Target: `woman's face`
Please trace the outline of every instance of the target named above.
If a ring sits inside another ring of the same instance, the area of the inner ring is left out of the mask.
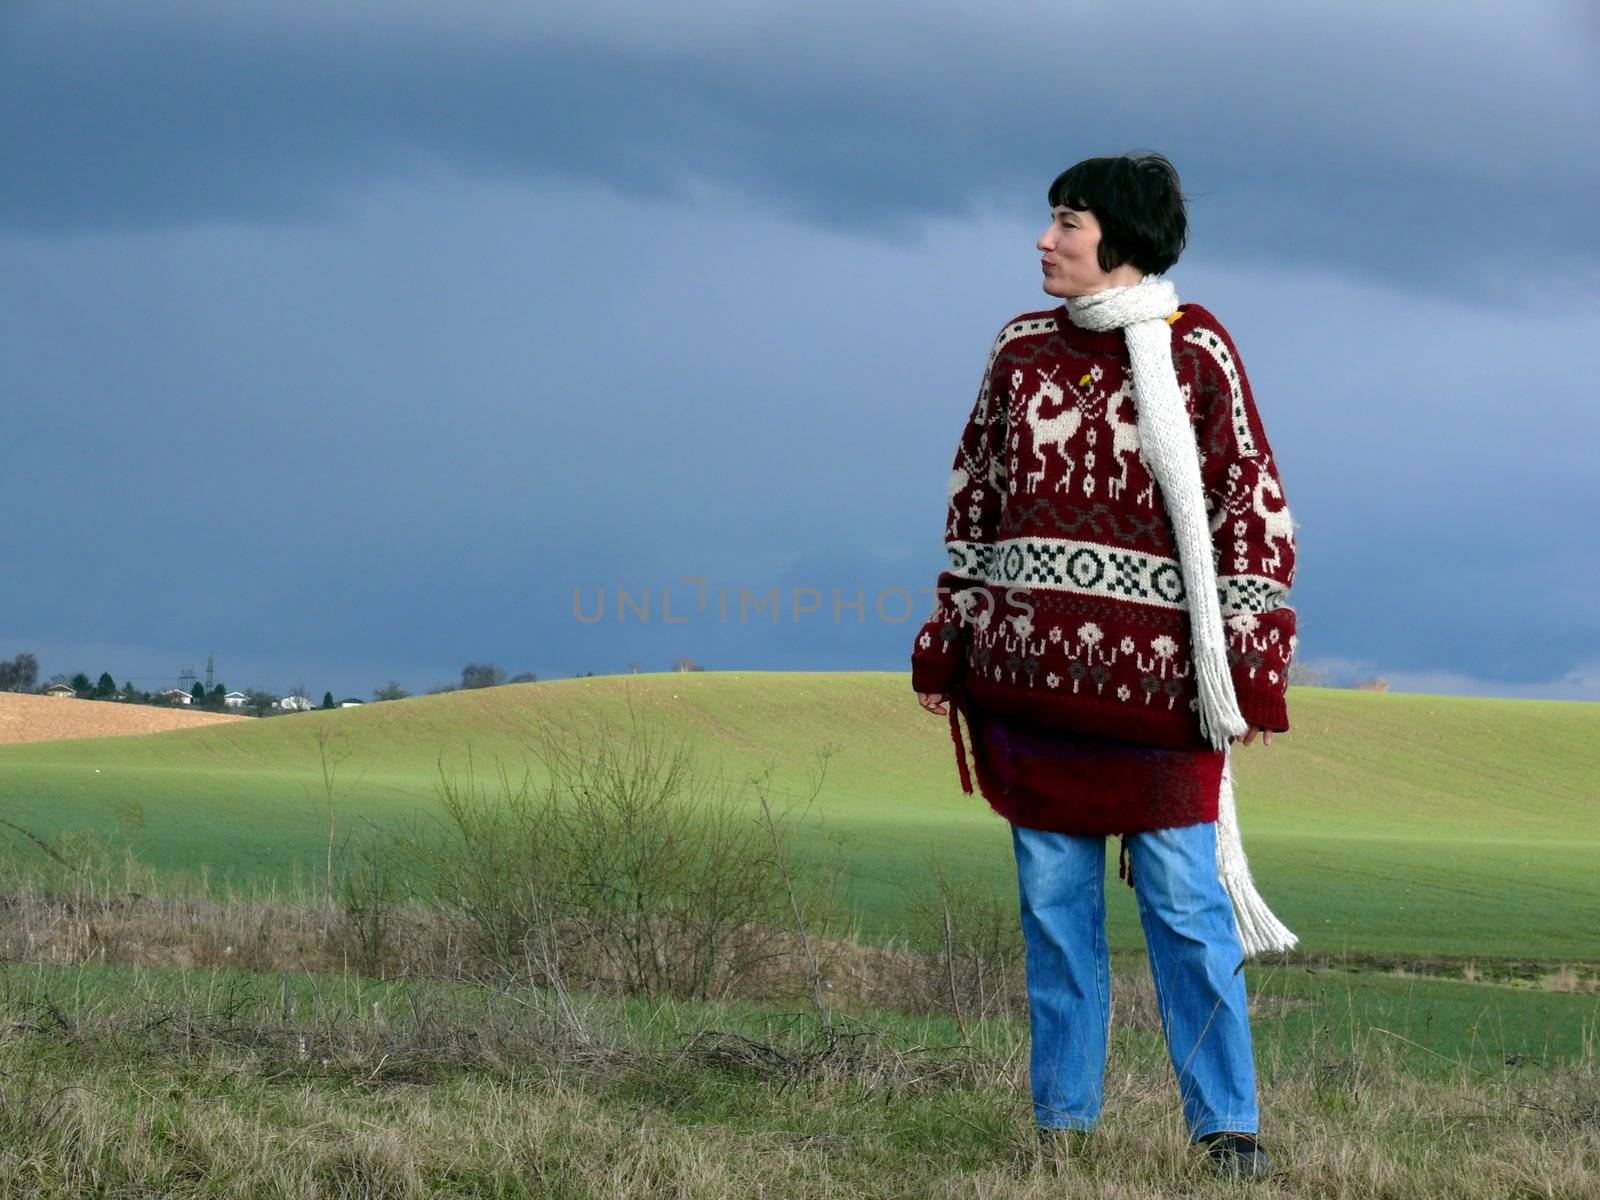
[[[1100,225],[1093,212],[1058,206],[1052,210],[1051,222],[1035,245],[1042,252],[1043,292],[1061,298],[1087,295],[1107,288],[1137,281],[1143,274],[1125,263],[1108,274],[1099,267],[1097,253],[1101,238]]]

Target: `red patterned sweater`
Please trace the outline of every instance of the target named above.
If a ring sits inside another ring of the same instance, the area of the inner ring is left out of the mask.
[[[949,477],[945,539],[950,565],[939,577],[936,607],[913,641],[912,683],[916,692],[953,694],[962,707],[1005,713],[1071,732],[1181,749],[1210,750],[1200,734],[1184,585],[1164,498],[1140,456],[1131,373],[1122,331],[1089,331],[1072,324],[1064,306],[1024,314],[1003,326],[995,341]],[[1289,729],[1284,694],[1296,639],[1296,614],[1286,601],[1295,570],[1295,537],[1278,472],[1241,360],[1226,329],[1201,305],[1185,304],[1170,318],[1174,368],[1196,432],[1230,667],[1242,715],[1250,725],[1281,732]],[[958,753],[961,747],[953,702],[950,715]]]

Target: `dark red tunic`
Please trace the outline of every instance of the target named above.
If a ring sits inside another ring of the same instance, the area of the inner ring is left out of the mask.
[[[1221,750],[1170,749],[1066,732],[1012,716],[961,706],[967,721],[978,788],[995,812],[1011,822],[1027,828],[1079,834],[1123,834],[1216,820],[1218,797],[1225,755]],[[961,744],[952,704],[952,730],[960,753]]]

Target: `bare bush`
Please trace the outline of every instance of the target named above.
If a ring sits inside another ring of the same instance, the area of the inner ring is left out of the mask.
[[[907,910],[911,932],[910,944],[922,961],[931,963],[941,977],[936,981],[946,1003],[940,1005],[956,1017],[965,1038],[967,1020],[1025,1013],[1023,979],[1023,947],[1016,900],[997,897],[991,882],[969,874],[956,873],[940,858],[928,858],[916,877],[922,882],[900,881],[908,897]]]
[[[342,872],[339,879],[339,906],[347,921],[347,928],[356,945],[356,968],[366,974],[383,975],[392,955],[392,943],[399,921],[398,909],[406,890],[400,876],[400,869],[393,856],[385,852],[380,840],[368,839],[356,845],[356,864]]]
[[[607,724],[591,739],[569,747],[546,733],[538,746],[542,777],[526,765],[517,775],[497,763],[492,791],[481,784],[470,759],[464,781],[440,771],[439,793],[443,816],[427,827],[411,826],[394,835],[395,844],[433,897],[467,917],[482,939],[486,956],[504,970],[525,971],[531,962],[573,986],[716,999],[744,989],[785,953],[794,922],[818,931],[837,922],[828,871],[808,871],[794,897],[781,860],[787,853],[795,807],[757,811],[744,794],[755,780],[733,785],[697,770],[691,751],[634,715],[622,731]]]

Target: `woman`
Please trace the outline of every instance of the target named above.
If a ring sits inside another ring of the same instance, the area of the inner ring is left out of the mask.
[[[1232,337],[1203,306],[1182,301],[1162,274],[1177,261],[1188,236],[1184,200],[1171,162],[1155,154],[1088,159],[1063,172],[1048,188],[1051,222],[1038,241],[1045,292],[1065,303],[1014,318],[997,335],[950,476],[945,538],[951,568],[940,575],[937,606],[913,644],[913,687],[929,712],[949,716],[963,788],[972,790],[956,714],[966,713],[980,792],[1010,822],[1018,871],[1032,1038],[1031,1085],[1040,1131],[1091,1130],[1100,1113],[1109,1021],[1109,961],[1104,932],[1104,836],[1122,835],[1123,875],[1135,889],[1163,1024],[1190,1135],[1219,1169],[1255,1177],[1271,1171],[1259,1125],[1243,966],[1244,955],[1295,943],[1253,892],[1234,824],[1228,747],[1288,730],[1285,694],[1297,620],[1286,599],[1295,571],[1294,531],[1273,456]]]

